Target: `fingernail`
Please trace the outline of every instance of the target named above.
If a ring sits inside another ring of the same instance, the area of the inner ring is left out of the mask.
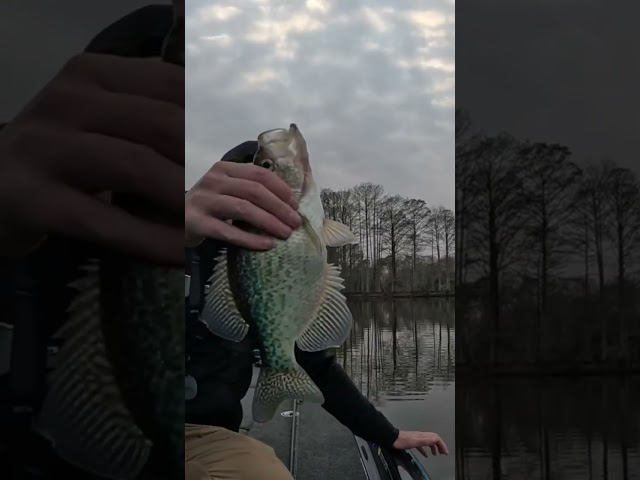
[[[279,229],[280,231],[279,232],[280,236],[284,239],[288,239],[292,233],[292,231],[289,227],[285,226],[283,226]]]
[[[289,216],[289,220],[291,225],[295,228],[297,228],[301,225],[302,221],[300,214],[296,212],[292,212]]]
[[[270,250],[274,248],[275,246],[275,240],[267,237],[264,237],[263,243],[265,251],[266,250]]]

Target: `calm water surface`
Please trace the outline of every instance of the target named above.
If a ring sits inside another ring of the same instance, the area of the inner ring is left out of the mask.
[[[420,458],[434,480],[453,480],[455,476],[455,371],[455,303],[453,299],[422,299],[416,300],[375,301],[349,301],[354,317],[354,326],[350,337],[339,354],[342,365],[363,393],[400,429],[438,432],[446,442],[451,453],[447,456]]]
[[[559,378],[511,380],[501,380],[490,383],[459,379],[460,388],[457,403],[457,473],[460,480],[517,480],[521,479],[562,480],[566,479],[589,480],[640,480],[640,377],[598,377],[580,378]]]

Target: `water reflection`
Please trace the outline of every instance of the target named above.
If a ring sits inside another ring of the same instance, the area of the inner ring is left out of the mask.
[[[456,399],[457,425],[456,437],[457,445],[456,456],[457,478],[461,480],[569,479],[592,480],[598,479],[625,480],[640,479],[640,377],[605,378],[597,377],[570,379],[565,378],[546,379],[535,382],[530,379],[497,381],[491,384],[458,379],[464,385]]]
[[[452,452],[455,447],[455,302],[451,299],[375,301],[351,301],[350,305],[354,318],[354,325],[350,336],[339,353],[340,362],[362,392],[400,429],[435,431],[444,437]],[[454,454],[450,456],[425,460],[424,464],[436,479],[453,480],[455,467]]]

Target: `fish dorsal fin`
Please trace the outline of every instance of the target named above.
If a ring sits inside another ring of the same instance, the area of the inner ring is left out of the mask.
[[[239,342],[244,339],[249,330],[249,326],[242,317],[237,307],[230,288],[227,265],[227,251],[224,249],[216,259],[217,262],[210,280],[211,284],[210,288],[205,300],[205,305],[200,317],[200,321],[202,321],[212,333],[230,341]]]
[[[296,341],[299,348],[304,351],[313,352],[338,347],[345,341],[351,329],[352,323],[352,315],[346,303],[346,298],[341,292],[344,280],[340,276],[339,268],[331,264],[326,265],[324,292],[320,302],[320,307],[314,319],[307,327]]]
[[[358,241],[347,225],[330,219],[324,218],[323,223],[322,235],[326,245],[332,247],[338,247],[350,244],[358,243]]]
[[[132,478],[139,474],[151,454],[151,442],[136,424],[122,397],[110,360],[102,328],[103,317],[100,306],[99,264],[94,263],[84,268],[85,274],[69,286],[77,291],[68,309],[69,319],[54,335],[64,341],[55,359],[55,365],[48,378],[49,388],[36,423],[36,429],[46,438],[50,439],[57,454],[69,463],[94,474],[108,478]]]

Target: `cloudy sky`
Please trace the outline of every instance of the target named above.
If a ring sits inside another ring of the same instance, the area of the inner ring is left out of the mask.
[[[453,0],[410,1],[402,0],[392,2],[364,1],[311,0],[298,2],[271,0],[236,0],[227,4],[211,0],[188,0],[186,4],[186,41],[187,45],[186,88],[187,171],[185,182],[188,188],[228,150],[240,142],[256,138],[261,131],[297,123],[307,140],[317,181],[322,187],[345,188],[363,182],[379,183],[390,193],[425,199],[430,204],[442,204],[450,208],[454,207],[454,178],[455,28]]]
[[[457,105],[469,110],[472,118],[480,128],[489,132],[505,130],[521,138],[562,143],[573,149],[577,161],[609,156],[624,166],[638,169],[638,126],[640,122],[640,58],[637,51],[637,22],[640,15],[640,3],[623,0],[564,0],[560,2],[553,0],[487,0],[480,2],[468,0],[457,5]]]

